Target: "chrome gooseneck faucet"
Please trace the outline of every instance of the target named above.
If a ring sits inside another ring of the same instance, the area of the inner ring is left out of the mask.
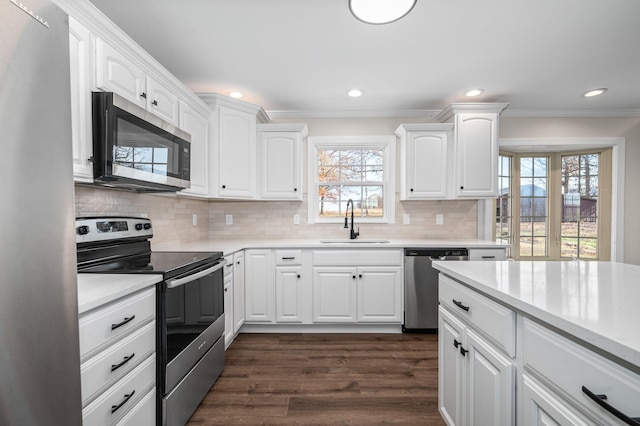
[[[345,223],[344,227],[346,230],[349,226],[348,225],[348,219],[349,205],[351,205],[351,222],[350,235],[350,239],[356,239],[359,235],[359,226],[357,233],[354,229],[354,209],[353,200],[349,199],[347,203],[347,205],[345,213]]]

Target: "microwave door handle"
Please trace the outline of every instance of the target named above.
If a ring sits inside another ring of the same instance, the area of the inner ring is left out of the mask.
[[[209,275],[223,268],[227,261],[223,259],[221,262],[212,267],[202,271],[195,274],[189,275],[187,277],[171,280],[166,281],[167,288],[175,288],[188,283],[196,280],[207,275]]]

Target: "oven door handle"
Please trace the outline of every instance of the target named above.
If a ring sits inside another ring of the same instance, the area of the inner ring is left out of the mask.
[[[188,283],[196,280],[200,278],[211,274],[223,268],[227,261],[223,259],[214,266],[194,274],[189,275],[183,278],[171,280],[166,281],[167,288],[175,288]]]

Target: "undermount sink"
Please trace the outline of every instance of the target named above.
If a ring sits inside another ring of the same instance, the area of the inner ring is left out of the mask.
[[[376,239],[329,239],[325,240],[320,240],[320,243],[326,244],[349,243],[362,243],[377,244],[390,243],[390,240]]]

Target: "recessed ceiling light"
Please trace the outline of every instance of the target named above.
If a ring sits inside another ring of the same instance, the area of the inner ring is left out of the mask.
[[[606,88],[601,88],[597,89],[591,90],[583,94],[582,96],[587,98],[596,96],[604,94],[607,90]]]
[[[232,98],[236,99],[240,99],[244,97],[244,94],[240,92],[236,91],[231,91],[233,92],[229,92],[228,95],[229,96]]]
[[[484,90],[482,89],[473,89],[466,92],[465,91],[465,96],[469,97],[473,97],[478,96],[484,92]]]
[[[349,7],[352,14],[360,21],[371,24],[384,24],[393,22],[400,19],[409,13],[416,4],[416,0],[349,0]]]
[[[360,89],[352,89],[347,92],[348,97],[349,96],[355,98],[362,96],[364,93],[364,91]]]

